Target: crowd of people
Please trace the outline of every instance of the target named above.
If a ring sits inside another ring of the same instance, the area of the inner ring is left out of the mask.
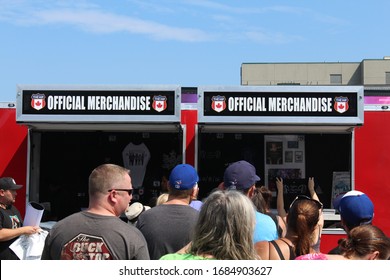
[[[45,239],[41,259],[46,260],[56,259],[89,260],[185,260],[331,260],[390,260],[390,240],[381,229],[372,224],[374,215],[374,205],[366,194],[354,190],[342,195],[335,200],[334,207],[340,212],[341,224],[346,234],[330,252],[321,252],[321,234],[324,226],[323,205],[316,193],[314,178],[310,177],[308,183],[309,195],[297,195],[286,211],[283,197],[284,187],[282,178],[276,178],[276,211],[271,210],[272,193],[263,186],[256,186],[260,179],[254,166],[247,161],[241,160],[229,165],[224,171],[223,182],[202,201],[197,199],[199,188],[199,177],[195,168],[188,164],[179,164],[173,168],[169,176],[166,193],[162,194],[151,208],[137,202],[131,203],[133,190],[130,170],[114,164],[104,164],[97,167],[90,174],[88,183],[89,205],[87,209],[63,218],[52,227]],[[42,229],[32,226],[23,226],[22,217],[14,205],[17,190],[22,187],[9,177],[0,178],[0,259],[18,259],[17,255],[10,249],[10,245],[22,235],[34,235]],[[128,218],[125,223],[121,218],[121,214]]]

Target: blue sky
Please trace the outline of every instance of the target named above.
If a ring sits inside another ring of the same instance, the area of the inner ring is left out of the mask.
[[[248,62],[359,62],[364,59],[380,59],[390,55],[389,17],[390,1],[335,0],[317,1],[313,0],[279,1],[246,0],[228,1],[204,0],[105,0],[0,0],[0,101],[15,101],[17,84],[50,85],[173,85],[189,86],[212,85],[240,85],[240,64]]]

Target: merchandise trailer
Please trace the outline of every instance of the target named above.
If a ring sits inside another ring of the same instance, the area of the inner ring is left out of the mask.
[[[131,170],[132,182],[134,190],[134,200],[148,202],[144,199],[157,195],[162,177],[176,164],[183,161],[185,128],[180,124],[180,87],[176,86],[102,87],[94,87],[65,86],[61,87],[43,86],[19,86],[17,96],[17,111],[16,122],[28,127],[28,151],[27,170],[28,200],[50,202],[59,194],[69,199],[68,211],[73,212],[88,206],[87,180],[90,173],[97,166],[104,163],[115,163]]]
[[[390,235],[390,226],[384,209],[390,194],[384,175],[390,166],[390,158],[384,149],[390,141],[390,98],[365,89],[361,86],[202,86],[189,88],[175,85],[145,86],[70,86],[20,85],[17,90],[17,103],[0,103],[1,122],[2,146],[0,168],[1,176],[13,176],[17,183],[27,186],[18,191],[17,206],[23,215],[28,202],[35,201],[43,204],[51,215],[46,219],[63,217],[88,206],[88,177],[93,168],[103,163],[113,163],[128,167],[131,171],[133,186],[135,190],[133,200],[148,204],[163,191],[164,177],[169,176],[170,169],[179,163],[189,163],[197,168],[199,175],[200,200],[204,198],[222,182],[224,170],[232,161],[245,160],[252,163],[262,180],[257,184],[269,187],[276,197],[275,177],[282,177],[284,181],[284,197],[286,210],[296,194],[308,194],[307,183],[309,177],[314,177],[316,191],[324,207],[325,226],[321,241],[321,252],[327,252],[337,244],[337,240],[346,234],[340,226],[340,217],[332,203],[336,196],[353,189],[366,193],[375,204],[374,224],[380,227],[386,234]]]

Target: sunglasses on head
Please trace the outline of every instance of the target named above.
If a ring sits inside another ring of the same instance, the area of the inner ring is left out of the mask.
[[[317,200],[311,198],[305,195],[298,195],[292,202],[290,205],[290,209],[294,204],[294,203],[300,200],[309,200],[315,202],[318,207],[318,209],[323,209],[323,204]]]
[[[109,190],[108,191],[108,192],[115,191],[126,191],[129,195],[130,197],[133,193],[133,189],[111,189]]]

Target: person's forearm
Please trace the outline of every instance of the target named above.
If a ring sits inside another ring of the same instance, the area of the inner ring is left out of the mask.
[[[278,179],[276,180],[277,190],[277,207],[278,215],[283,218],[287,217],[286,216],[286,212],[284,206],[284,199],[283,195],[284,191],[283,181]]]
[[[315,191],[311,191],[310,194],[311,198],[315,200],[320,201],[318,196],[316,192]]]
[[[7,241],[24,234],[29,235],[34,234],[40,231],[41,229],[40,227],[36,226],[25,226],[17,228],[13,229],[5,228],[0,229],[0,241]]]
[[[309,177],[308,183],[308,187],[310,195],[311,198],[315,200],[320,201],[318,196],[316,192],[315,191],[315,186],[314,179],[313,177]]]
[[[12,229],[5,228],[2,228],[0,231],[0,241],[7,241],[24,234],[24,228],[22,227],[18,228]]]

